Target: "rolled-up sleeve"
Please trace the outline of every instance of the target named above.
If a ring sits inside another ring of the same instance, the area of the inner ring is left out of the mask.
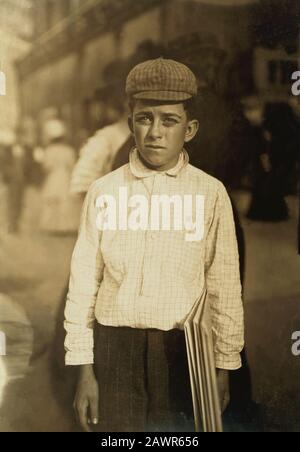
[[[240,353],[244,345],[244,319],[239,264],[239,258],[235,227],[231,203],[228,195],[224,186],[220,184],[215,205],[214,214],[207,237],[206,254],[206,283],[210,304],[214,345],[215,363],[217,368],[231,370],[235,370],[241,367],[241,362]]]
[[[103,135],[103,132],[99,131],[94,137],[90,138],[80,151],[80,157],[73,170],[70,185],[70,190],[71,194],[79,194],[86,193],[94,181],[106,174],[111,170],[111,150],[108,142]]]
[[[65,346],[66,354],[65,365],[81,365],[93,363],[93,326],[95,318],[94,312],[97,295],[103,275],[104,265],[100,249],[101,232],[97,229],[96,222],[97,213],[96,206],[96,189],[97,183],[94,183],[89,190],[84,203],[81,217],[81,221],[78,238],[72,255],[70,281],[65,311],[65,320],[64,324],[66,332]]]

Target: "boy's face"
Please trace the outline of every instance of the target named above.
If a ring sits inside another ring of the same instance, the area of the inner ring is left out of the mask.
[[[129,119],[129,125],[131,130],[134,134],[137,148],[144,163],[147,167],[160,171],[165,171],[172,168],[177,164],[180,153],[185,143],[191,140],[197,132],[198,128],[198,124],[197,120],[188,120],[187,113],[184,107],[183,103],[164,103],[156,101],[146,100],[136,100],[133,108],[132,115]]]

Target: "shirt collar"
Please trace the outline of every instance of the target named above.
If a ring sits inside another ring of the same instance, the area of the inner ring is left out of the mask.
[[[136,147],[131,149],[129,157],[129,163],[130,169],[133,175],[138,178],[143,178],[147,177],[152,176],[158,173],[161,174],[165,174],[172,177],[176,177],[183,168],[186,167],[189,162],[189,157],[187,152],[184,148],[179,156],[177,164],[172,168],[168,170],[164,171],[158,171],[147,168],[140,159],[138,151]]]

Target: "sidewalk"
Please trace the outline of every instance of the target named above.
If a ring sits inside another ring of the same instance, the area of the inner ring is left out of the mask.
[[[274,223],[251,222],[243,217],[243,224],[246,240],[246,275],[244,299],[245,305],[246,339],[247,353],[252,375],[254,396],[255,400],[262,404],[265,419],[265,429],[273,431],[300,431],[300,357],[293,356],[291,352],[292,341],[291,340],[292,332],[300,330],[300,257],[297,253],[297,233],[298,205],[296,197],[289,197],[288,201],[291,217],[288,222]],[[239,210],[245,213],[250,195],[241,192],[238,197]]]
[[[65,407],[61,405],[55,396],[56,390],[53,385],[51,346],[55,332],[57,310],[61,302],[61,297],[67,283],[70,258],[74,243],[74,238],[55,238],[39,236],[31,237],[25,236],[16,238],[11,236],[1,237],[0,246],[0,289],[7,296],[0,298],[0,330],[5,332],[7,336],[7,355],[0,359],[0,372],[2,368],[2,379],[0,374],[0,389],[5,384],[2,400],[0,396],[0,431],[69,431],[73,429],[72,416],[70,412],[66,416]],[[6,375],[6,382],[4,382],[3,367]]]

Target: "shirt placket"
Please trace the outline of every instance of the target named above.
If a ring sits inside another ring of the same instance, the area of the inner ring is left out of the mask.
[[[145,242],[144,257],[142,267],[142,280],[140,296],[154,296],[157,290],[158,281],[157,276],[157,272],[159,272],[159,269],[157,265],[158,259],[157,252],[156,248],[159,231],[151,231],[151,202],[152,196],[161,193],[161,185],[163,182],[163,178],[167,176],[163,174],[158,173],[153,176],[153,183],[152,188],[149,189],[149,184],[147,184],[147,191],[149,195],[148,200],[149,205],[148,214],[148,228],[145,233]]]

